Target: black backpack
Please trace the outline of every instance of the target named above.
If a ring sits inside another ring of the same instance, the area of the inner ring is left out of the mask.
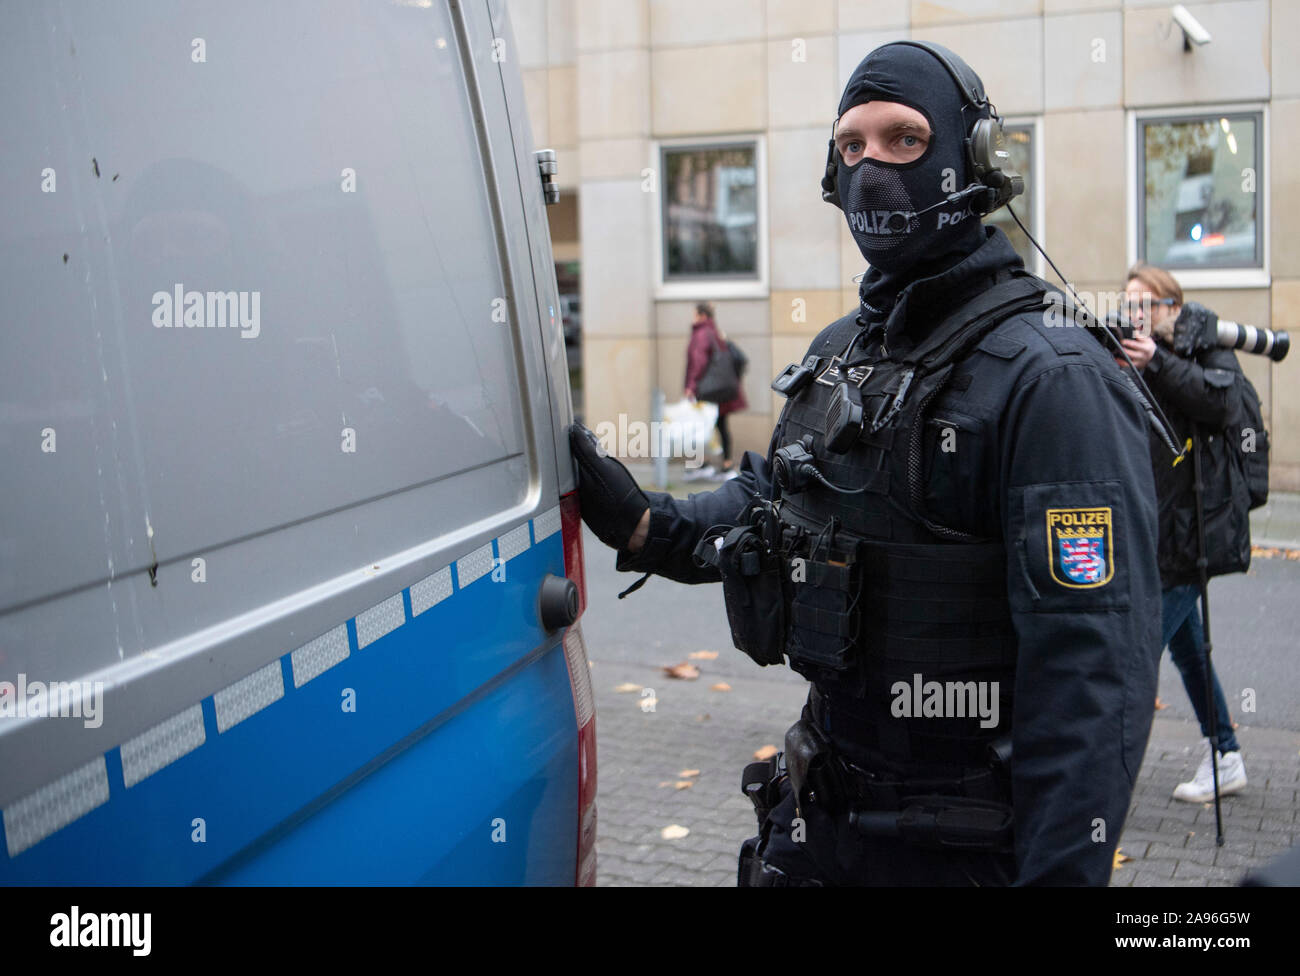
[[[1264,425],[1260,399],[1254,387],[1244,373],[1239,376],[1241,396],[1237,422],[1229,426],[1226,435],[1234,439],[1241,475],[1245,480],[1250,499],[1249,508],[1253,510],[1267,504],[1269,481],[1269,437]]]
[[[1233,477],[1244,480],[1249,499],[1249,511],[1266,504],[1268,493],[1269,440],[1264,424],[1259,394],[1234,360],[1234,367],[1232,371],[1238,381],[1239,400],[1237,413],[1222,434],[1234,458]],[[1175,322],[1174,349],[1179,356],[1194,357],[1198,352],[1218,348],[1217,332],[1218,316],[1213,311],[1195,302],[1187,302]]]
[[[1205,496],[1204,509],[1207,566],[1206,578],[1247,570],[1250,564],[1251,546],[1249,511],[1266,503],[1268,488],[1268,436],[1263,424],[1259,398],[1253,386],[1238,367],[1230,372],[1238,391],[1237,409],[1228,424],[1217,431],[1200,426],[1198,434],[1204,469]],[[1195,551],[1189,551],[1186,572],[1195,574]]]

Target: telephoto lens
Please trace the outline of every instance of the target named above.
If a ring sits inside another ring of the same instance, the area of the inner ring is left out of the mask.
[[[1220,319],[1217,324],[1217,337],[1218,345],[1265,356],[1276,362],[1282,361],[1289,352],[1289,333],[1285,331],[1274,331],[1267,328],[1247,325]]]
[[[1197,350],[1219,346],[1267,356],[1274,361],[1281,361],[1289,351],[1289,337],[1287,333],[1220,319],[1215,312],[1197,302],[1187,302],[1183,306],[1174,324],[1174,349],[1179,355],[1188,356]]]

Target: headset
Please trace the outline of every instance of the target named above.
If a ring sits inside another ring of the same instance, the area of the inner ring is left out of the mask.
[[[981,111],[987,108],[990,118],[979,118],[964,141],[966,158],[975,183],[946,197],[937,207],[970,198],[972,211],[982,217],[1000,208],[1025,190],[1023,178],[1007,169],[1009,159],[1002,119],[985,93],[981,80],[965,62],[942,46],[922,41],[904,40],[891,43],[919,48],[931,54],[945,67],[961,94],[966,107]],[[836,181],[839,160],[833,133],[829,145],[826,171],[821,182],[823,200],[843,210]]]

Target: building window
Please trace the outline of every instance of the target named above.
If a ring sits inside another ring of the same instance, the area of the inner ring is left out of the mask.
[[[1023,177],[1025,186],[1024,193],[1010,201],[1017,215],[1034,236],[1041,241],[1042,233],[1037,206],[1037,181],[1035,127],[1033,122],[1005,123],[1006,146],[1010,153],[1009,170]],[[1040,269],[1041,257],[1012,217],[1007,208],[1003,207],[985,218],[1004,232],[1028,269],[1035,271]]]
[[[759,281],[760,275],[759,173],[757,144],[752,142],[719,145],[662,146],[660,170],[663,178],[662,239],[663,283],[683,283],[704,280]]]
[[[1263,196],[1263,112],[1224,111],[1172,116],[1137,118],[1136,254],[1140,259],[1165,268],[1184,271],[1265,268]]]

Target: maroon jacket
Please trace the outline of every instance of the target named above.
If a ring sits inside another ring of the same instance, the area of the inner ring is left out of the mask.
[[[709,361],[711,350],[715,348],[725,353],[727,344],[721,339],[713,319],[709,318],[693,325],[687,351],[687,365],[684,387],[688,394],[694,395],[696,386],[703,374]],[[743,380],[736,398],[719,405],[719,416],[725,416],[731,413],[747,409],[748,404],[743,391]]]

